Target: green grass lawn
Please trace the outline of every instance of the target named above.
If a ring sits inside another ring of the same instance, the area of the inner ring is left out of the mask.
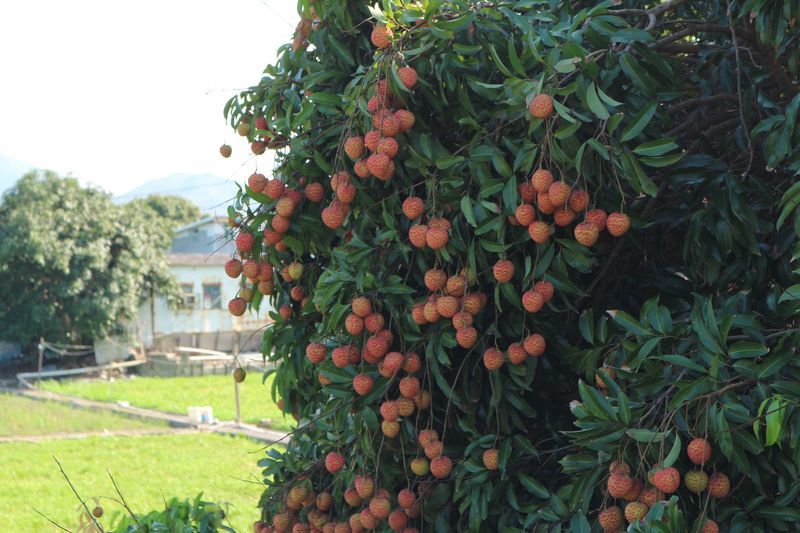
[[[210,405],[217,419],[227,421],[235,419],[234,385],[231,377],[226,375],[213,375],[198,377],[139,377],[112,381],[96,380],[44,380],[41,385],[43,389],[55,392],[99,401],[116,402],[121,400],[128,401],[131,405],[186,415],[188,407]],[[240,386],[240,400],[242,420],[249,423],[256,423],[263,419],[269,420],[271,428],[288,431],[294,421],[291,417],[285,418],[271,399],[271,377],[262,385],[259,374],[253,373]]]
[[[28,436],[67,432],[84,432],[108,430],[153,428],[158,426],[122,416],[104,412],[74,409],[58,403],[35,400],[10,394],[0,394],[0,437],[11,436]]]
[[[258,514],[255,507],[262,488],[256,462],[265,452],[249,453],[259,449],[261,444],[247,439],[209,434],[123,437],[91,437],[83,439],[60,439],[34,443],[0,443],[0,465],[4,466],[0,480],[0,531],[19,533],[53,531],[54,527],[35,512],[34,507],[68,529],[75,530],[78,523],[78,502],[60,473],[52,457],[57,456],[82,498],[116,496],[106,469],[111,472],[130,506],[136,512],[144,512],[163,507],[163,497],[193,497],[202,490],[206,500],[230,502],[228,517],[237,531],[248,531]],[[105,514],[101,520],[104,525],[109,525],[112,515],[122,507],[111,500],[100,498]]]

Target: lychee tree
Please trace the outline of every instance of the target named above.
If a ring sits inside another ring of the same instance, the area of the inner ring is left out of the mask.
[[[257,531],[556,531],[744,531],[788,531],[800,528],[799,366],[795,354],[800,292],[797,273],[800,189],[793,179],[800,170],[797,2],[732,2],[384,1],[375,7],[361,2],[300,0],[297,32],[255,86],[230,99],[224,114],[257,154],[275,149],[273,175],[252,174],[229,211],[239,252],[225,270],[242,279],[242,292],[229,305],[235,315],[272,304],[262,352],[276,365],[272,393],[298,422],[285,450],[272,448],[260,462],[266,484]]]

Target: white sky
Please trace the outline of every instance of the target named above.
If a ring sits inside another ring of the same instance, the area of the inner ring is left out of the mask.
[[[257,83],[264,65],[274,62],[277,47],[290,40],[298,18],[295,0],[24,0],[0,2],[0,154],[35,166],[73,174],[84,183],[92,183],[117,194],[175,172],[198,173],[210,172],[226,178],[242,178],[253,168],[253,160],[239,168],[251,155],[247,144],[226,126],[221,112],[225,102],[237,90]],[[233,156],[225,161],[217,151],[223,142],[233,145]]]

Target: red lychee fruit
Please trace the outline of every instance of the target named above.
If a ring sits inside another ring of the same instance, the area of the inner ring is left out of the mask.
[[[711,496],[718,499],[726,497],[729,493],[730,489],[730,481],[727,475],[722,473],[714,473],[709,477],[708,490]]]
[[[430,470],[433,476],[439,479],[443,479],[449,476],[452,470],[452,462],[450,458],[446,456],[441,456],[432,460],[430,464]]]
[[[253,191],[257,193],[261,193],[264,189],[266,187],[267,181],[266,177],[262,174],[258,173],[254,173],[248,177],[248,187]]]
[[[427,245],[427,234],[429,230],[428,226],[423,224],[418,224],[409,228],[409,239],[412,245],[418,248],[425,248]]]
[[[655,487],[649,486],[644,488],[643,488],[639,496],[638,500],[646,505],[651,508],[656,502],[664,500],[666,495]]]
[[[564,181],[560,181],[556,182],[553,182],[548,189],[547,193],[547,197],[551,204],[557,207],[563,206],[566,204],[570,194],[570,187]]]
[[[378,520],[371,513],[368,508],[366,508],[359,512],[360,523],[362,527],[368,530],[373,529],[377,526]]]
[[[544,352],[546,348],[546,343],[544,338],[540,334],[536,333],[526,337],[523,341],[523,347],[530,356],[537,357],[541,356]]]
[[[499,451],[495,448],[491,448],[484,451],[482,456],[482,460],[484,465],[486,469],[491,470],[497,470],[499,467]]]
[[[431,429],[424,429],[419,432],[418,437],[418,442],[421,447],[425,447],[431,443],[439,440],[438,431]]]
[[[460,298],[464,295],[468,284],[467,280],[464,276],[460,275],[457,275],[448,277],[444,290],[444,292],[448,295]]]
[[[535,210],[532,205],[526,204],[522,204],[516,208],[514,216],[519,224],[523,226],[528,226],[535,221]]]
[[[542,244],[548,240],[550,236],[550,226],[546,222],[542,221],[535,221],[528,226],[528,232],[531,239],[538,244]]]
[[[615,237],[619,237],[626,234],[630,227],[630,219],[626,214],[615,212],[608,215],[606,222],[606,226],[610,234]]]
[[[394,158],[397,154],[399,150],[399,145],[395,138],[389,137],[384,137],[379,140],[376,147],[376,152],[380,154],[384,154],[390,158]]]
[[[241,252],[250,252],[253,248],[255,241],[254,236],[247,232],[241,232],[236,236],[235,243],[237,249]]]
[[[331,473],[335,473],[339,471],[343,468],[345,461],[344,457],[340,454],[336,452],[329,452],[326,456],[325,460],[325,464],[327,471]]]
[[[522,344],[517,342],[510,345],[507,350],[510,363],[516,365],[523,364],[528,357],[528,355]]]
[[[431,301],[424,304],[423,311],[423,315],[426,321],[430,323],[434,323],[440,319],[440,315],[437,308],[435,301]]]
[[[634,478],[633,481],[633,485],[630,491],[629,491],[622,497],[627,501],[637,501],[641,492],[643,485],[642,481]]]
[[[539,312],[542,308],[545,302],[544,296],[540,292],[532,290],[529,290],[524,293],[522,297],[522,304],[526,311],[531,313],[535,313]]]
[[[270,223],[274,231],[281,235],[287,232],[290,227],[291,223],[289,219],[279,214],[275,214],[270,222]]]
[[[558,207],[550,201],[548,193],[544,192],[545,193],[538,193],[536,202],[540,212],[543,214],[553,214]]]
[[[586,190],[578,189],[573,191],[569,198],[568,205],[570,209],[576,212],[581,212],[585,210],[588,206],[589,200],[589,196]]]
[[[290,218],[294,213],[296,209],[296,203],[291,199],[287,197],[283,197],[277,201],[275,208],[276,209],[276,213],[283,217]]]
[[[694,438],[687,446],[687,454],[691,462],[697,465],[704,465],[710,460],[712,453],[712,448],[708,441],[703,438]]]
[[[500,283],[506,283],[510,281],[513,277],[515,268],[513,264],[510,260],[498,260],[493,267],[493,274],[495,279]]]
[[[413,507],[417,500],[416,494],[410,489],[407,488],[400,490],[397,496],[398,503],[402,508],[407,509]]]
[[[449,240],[449,234],[447,229],[439,227],[430,227],[427,232],[426,237],[426,242],[427,246],[434,250],[438,250],[445,247]]]
[[[371,41],[376,47],[380,49],[384,49],[390,46],[392,37],[392,31],[384,25],[376,25],[373,30],[371,34]]]
[[[576,214],[571,210],[567,206],[557,208],[554,214],[554,221],[556,225],[560,227],[564,227],[570,224],[575,220]]]
[[[382,417],[386,420],[392,422],[397,421],[399,416],[399,408],[398,404],[394,401],[389,400],[382,403],[380,407],[380,412]]]
[[[544,120],[550,117],[554,111],[554,107],[552,99],[548,94],[537,94],[530,102],[528,107],[529,111],[533,117],[540,120]]]
[[[700,533],[719,533],[720,530],[718,524],[714,521],[709,519],[705,519],[702,526]]]
[[[391,112],[387,111],[385,113],[373,116],[373,126],[378,130],[383,137],[395,137],[400,131],[400,126],[397,120]],[[376,148],[377,150],[377,143]]]
[[[236,259],[232,259],[227,261],[224,268],[226,275],[231,278],[236,278],[240,276],[243,271],[243,266],[242,262]]]
[[[423,199],[418,197],[409,197],[402,203],[402,210],[405,216],[410,220],[414,220],[420,217],[424,213],[425,205]]]
[[[399,109],[394,112],[394,117],[398,124],[400,132],[404,132],[408,131],[413,128],[415,121],[415,115],[410,111],[403,109]]]
[[[440,269],[429,269],[424,276],[424,282],[427,289],[432,292],[439,291],[443,289],[446,285],[447,279],[447,275],[445,271]]]
[[[237,297],[230,300],[228,304],[228,309],[230,313],[234,316],[242,316],[246,310],[247,304],[244,298]]]
[[[371,498],[373,496],[375,487],[375,482],[373,478],[369,476],[357,476],[354,480],[354,486],[358,496],[364,500]]]
[[[613,506],[605,509],[598,514],[598,522],[602,529],[606,533],[618,533],[622,530],[623,522],[623,512],[618,506]]]
[[[419,394],[420,390],[420,383],[418,378],[412,376],[408,376],[400,380],[399,385],[399,389],[402,396],[406,398],[413,399]]]
[[[554,295],[554,287],[552,283],[548,281],[544,280],[535,283],[532,290],[541,293],[544,298],[545,303],[550,302]]]
[[[344,150],[348,157],[353,160],[357,160],[361,158],[364,154],[365,150],[364,139],[362,136],[354,136],[347,139],[344,144]]]
[[[252,153],[256,155],[260,155],[264,153],[267,146],[265,141],[259,140],[255,140],[251,142],[250,146]]]
[[[418,81],[418,76],[416,71],[414,68],[406,66],[407,67],[402,67],[397,70],[398,76],[405,87],[409,89],[413,89]]]
[[[539,193],[547,193],[554,180],[553,174],[549,171],[545,169],[537,169],[531,176],[531,183],[535,191]]]
[[[429,461],[425,458],[420,458],[415,458],[410,461],[410,467],[413,473],[418,476],[424,476],[428,474],[430,470]]]
[[[229,158],[232,154],[232,149],[230,145],[224,144],[220,146],[219,151],[221,156],[225,158]]]
[[[404,531],[408,523],[409,516],[401,509],[396,509],[389,514],[388,518],[388,522],[389,526],[392,530],[396,532],[400,532]]]
[[[398,406],[399,413],[401,417],[407,417],[411,416],[414,412],[416,407],[414,400],[407,398],[401,396],[395,400],[397,402]]]
[[[370,393],[373,387],[373,379],[369,375],[363,374],[359,374],[353,377],[353,387],[356,393],[362,396],[366,395]]]
[[[320,343],[310,343],[306,348],[306,355],[309,361],[315,364],[319,364],[324,360],[326,353],[326,349],[324,345]]]
[[[536,197],[536,190],[530,182],[526,181],[518,186],[518,192],[520,197],[524,203],[531,204],[535,201]]]
[[[459,302],[455,297],[449,296],[443,296],[438,298],[436,302],[436,308],[439,314],[443,317],[448,318],[452,318],[456,313],[460,307]]]
[[[367,166],[371,173],[377,176],[383,174],[385,174],[391,162],[389,157],[385,154],[375,153],[370,156],[367,160]]]
[[[363,319],[366,328],[369,332],[374,334],[381,330],[384,326],[385,322],[383,315],[374,312]]]
[[[633,479],[628,475],[620,473],[611,473],[607,481],[607,488],[610,495],[614,498],[623,498],[633,487]]]
[[[503,352],[495,348],[491,347],[484,351],[483,357],[483,361],[486,368],[491,371],[496,370],[503,366],[504,362],[504,357]]]
[[[410,374],[416,373],[421,370],[421,360],[418,354],[414,352],[408,352],[405,357],[402,368],[406,372]]]
[[[456,330],[472,326],[473,322],[473,316],[469,313],[465,311],[461,311],[452,316],[452,324]]]
[[[666,494],[671,494],[677,491],[680,485],[681,477],[677,469],[673,467],[669,467],[656,472],[653,477],[653,485]]]
[[[459,346],[463,348],[470,348],[475,345],[478,339],[478,333],[475,328],[470,326],[457,329],[456,334],[456,340]]]
[[[284,183],[277,178],[273,178],[268,181],[264,189],[264,193],[273,200],[277,200],[283,195],[285,187]]]
[[[604,210],[600,209],[592,209],[586,213],[585,217],[585,221],[594,225],[597,226],[599,231],[602,231],[606,229],[607,216]]]
[[[292,307],[289,305],[283,305],[279,307],[279,314],[284,321],[288,321],[292,317],[293,313]]]
[[[351,308],[353,312],[358,316],[362,318],[366,317],[372,313],[372,307],[371,303],[368,298],[362,296],[354,298],[351,303]]]
[[[324,196],[324,188],[322,184],[317,182],[313,182],[305,186],[304,191],[305,196],[310,202],[317,203],[321,202]]]
[[[574,236],[576,241],[584,246],[589,247],[593,246],[597,241],[599,237],[599,229],[593,224],[589,222],[584,222],[576,225],[574,229]]]
[[[352,313],[346,317],[345,322],[345,328],[347,332],[351,335],[355,336],[360,335],[364,328],[364,323],[363,319],[354,313]]]

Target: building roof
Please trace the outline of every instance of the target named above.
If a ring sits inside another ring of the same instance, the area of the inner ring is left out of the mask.
[[[168,264],[175,266],[213,266],[215,267],[222,266],[230,259],[229,255],[221,253],[210,254],[204,253],[171,253],[167,255]]]

